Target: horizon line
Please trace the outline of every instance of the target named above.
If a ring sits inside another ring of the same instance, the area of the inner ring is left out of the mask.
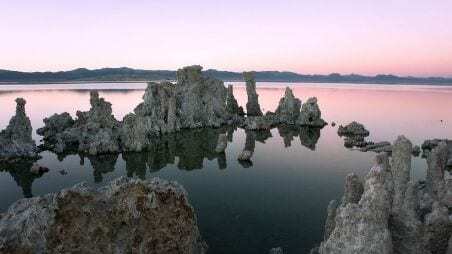
[[[353,75],[365,77],[391,76],[402,78],[426,78],[424,79],[433,78],[452,79],[452,73],[444,76],[430,76],[432,75],[424,76],[405,75],[390,73],[364,74],[354,73],[355,72],[349,73],[332,72],[327,74],[313,73],[304,73],[292,71],[284,70],[258,70],[260,71],[253,70],[235,71],[231,70],[227,70],[212,68],[205,69],[202,65],[198,65],[203,67],[203,71],[207,71],[211,70],[215,71],[237,73],[241,73],[249,71],[260,72],[272,72],[287,73],[291,73],[299,75],[316,76],[328,76],[338,74],[341,76],[351,76]],[[83,69],[84,70],[93,71],[105,69],[127,69],[143,71],[176,71],[183,68],[189,66],[193,66],[197,64],[184,66],[180,68],[174,69],[152,69],[134,68],[125,66],[117,67],[107,67],[89,68],[85,67],[73,68],[65,70],[51,71],[28,71],[20,70],[4,69],[0,68],[0,71],[4,71],[26,73],[52,73],[67,72],[79,70]]]

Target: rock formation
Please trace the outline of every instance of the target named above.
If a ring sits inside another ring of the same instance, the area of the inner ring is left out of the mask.
[[[369,136],[370,133],[369,132],[363,125],[355,121],[354,121],[349,124],[345,126],[340,125],[338,129],[338,132],[339,136],[361,136],[365,137]]]
[[[325,233],[326,240],[322,243],[319,250],[320,254],[339,253],[363,253],[430,254],[445,254],[449,247],[448,243],[452,235],[452,224],[449,218],[449,212],[452,207],[452,186],[444,176],[444,172],[449,152],[446,142],[440,142],[428,156],[427,181],[415,183],[411,182],[411,156],[413,149],[411,142],[401,135],[392,146],[392,159],[390,164],[387,153],[377,155],[375,164],[367,175],[363,193],[358,202],[344,202],[344,200],[356,200],[359,195],[356,191],[346,191],[341,205],[335,209],[334,203],[329,205]],[[354,186],[349,183],[356,181],[348,177],[346,186]],[[346,190],[360,189],[347,187]],[[356,193],[356,195],[349,195],[349,193]]]
[[[295,125],[300,116],[301,101],[293,95],[293,94],[292,90],[288,87],[286,87],[284,97],[280,99],[279,104],[275,112],[279,119],[279,122],[282,123],[288,124]]]
[[[354,121],[349,124],[345,126],[340,125],[338,129],[338,134],[340,137],[345,136],[344,141],[344,146],[350,148],[355,147],[359,147],[361,148],[374,145],[374,143],[373,142],[369,142],[365,140],[365,137],[369,136],[369,131],[361,124],[357,122]],[[373,149],[377,150],[383,147],[385,147],[378,143],[376,147],[369,147],[369,149]]]
[[[16,98],[16,112],[14,116],[10,119],[9,123],[6,128],[0,132],[0,160],[8,160],[17,157],[37,157],[36,148],[36,144],[32,137],[32,128],[30,120],[27,116],[25,111],[25,107],[26,101],[22,98]]]
[[[256,83],[254,77],[254,72],[244,72],[243,75],[244,79],[246,83],[246,90],[248,98],[247,105],[246,103],[247,116],[262,116],[263,114],[260,107],[258,100],[258,95],[256,92]]]
[[[144,101],[135,108],[134,112],[124,117],[123,122],[123,134],[122,139],[125,151],[140,151],[146,148],[151,142],[150,138],[163,134],[175,132],[184,129],[207,127],[219,127],[227,122],[228,118],[227,109],[232,110],[233,106],[228,109],[226,103],[227,95],[227,91],[222,81],[208,77],[202,76],[202,66],[190,66],[177,70],[177,83],[175,84],[168,82],[158,83],[150,82],[143,97]]]
[[[239,106],[237,101],[234,96],[233,91],[233,87],[232,85],[228,85],[227,95],[226,100],[226,109],[227,113],[231,116],[244,116],[245,114],[243,109],[244,108]]]
[[[83,112],[78,110],[76,113],[77,118],[73,121],[68,113],[56,114],[48,118],[44,119],[45,126],[37,130],[37,133],[44,136],[44,147],[57,153],[74,152],[84,153],[92,155],[110,153],[117,153],[121,151],[121,143],[120,139],[121,131],[121,124],[116,120],[112,114],[111,104],[100,97],[97,91],[90,92],[90,103],[91,107],[89,111]]]
[[[317,103],[317,98],[315,97],[311,97],[302,105],[299,119],[298,119],[297,123],[302,126],[319,127],[323,127],[327,124],[321,117],[321,112],[319,107]]]
[[[196,222],[194,211],[188,201],[186,192],[180,185],[155,178],[147,181],[135,180],[122,177],[112,182],[108,185],[97,190],[90,188],[85,184],[80,184],[57,193],[34,198],[20,200],[13,204],[2,216],[0,220],[0,253],[102,253],[187,253],[192,254],[205,253],[206,245],[201,239]]]

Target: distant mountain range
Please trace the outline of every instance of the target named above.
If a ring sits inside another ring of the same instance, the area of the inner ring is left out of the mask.
[[[105,68],[92,70],[81,68],[69,71],[51,72],[24,72],[5,70],[0,70],[0,83],[22,83],[26,84],[35,83],[61,83],[84,82],[140,82],[162,80],[175,80],[177,72],[169,70],[144,70],[128,68],[122,68]],[[307,75],[290,72],[268,71],[258,71],[255,76],[257,81],[264,82],[298,82],[321,83],[360,83],[383,84],[423,84],[452,85],[452,78],[434,77],[404,77],[392,75],[384,75],[368,76],[352,74],[348,75],[343,75],[336,73],[328,75]],[[243,81],[242,74],[238,72],[221,71],[212,69],[204,71],[206,75],[220,79],[224,81]]]

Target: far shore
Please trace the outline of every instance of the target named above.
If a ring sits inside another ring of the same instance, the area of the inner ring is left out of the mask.
[[[391,82],[393,83],[385,82],[368,82],[364,83],[360,82],[333,82],[311,81],[307,81],[285,80],[258,80],[257,78],[256,82],[277,83],[295,83],[318,84],[346,84],[369,85],[415,85],[438,86],[452,86],[452,83],[424,83],[420,82],[408,83],[403,83]],[[70,84],[94,84],[98,83],[102,84],[115,83],[139,83],[158,82],[167,81],[172,82],[176,82],[173,80],[138,80],[118,81],[112,80],[108,81],[96,80],[83,80],[81,81],[73,81],[51,82],[0,82],[0,86],[15,85],[47,85]],[[243,80],[223,80],[223,82],[246,82]]]

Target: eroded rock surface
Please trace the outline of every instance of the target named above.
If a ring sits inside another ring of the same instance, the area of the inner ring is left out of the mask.
[[[338,134],[341,136],[361,136],[365,137],[369,136],[370,133],[369,132],[363,125],[355,121],[354,121],[349,124],[345,126],[340,125],[338,129]]]
[[[117,153],[122,151],[120,138],[121,132],[121,123],[115,119],[112,113],[111,103],[100,97],[97,91],[90,92],[90,103],[91,107],[89,111],[83,112],[78,110],[76,113],[77,118],[73,121],[68,113],[56,114],[48,118],[44,119],[45,126],[39,129],[37,133],[44,136],[44,147],[57,153],[76,152],[84,153],[92,155],[110,153]]]
[[[227,122],[229,118],[229,111],[239,114],[240,109],[235,107],[234,98],[230,96],[228,99],[230,104],[227,108],[227,91],[222,81],[208,77],[203,76],[201,66],[190,66],[177,70],[177,83],[174,84],[169,82],[158,83],[150,82],[143,97],[144,101],[135,108],[134,112],[124,117],[123,122],[123,133],[122,140],[124,145],[124,149],[128,151],[141,151],[147,148],[151,142],[152,138],[159,135],[176,132],[182,129],[188,129],[206,127],[219,127]]]
[[[392,146],[392,159],[390,163],[387,152],[377,155],[375,164],[367,175],[363,193],[358,203],[343,203],[336,209],[329,206],[325,234],[326,239],[321,245],[319,250],[321,254],[334,253],[385,253],[408,254],[445,254],[452,234],[452,226],[449,212],[452,205],[452,186],[444,174],[449,154],[447,143],[442,141],[432,150],[427,159],[428,165],[426,182],[415,183],[411,181],[411,163],[413,147],[410,141],[401,135]],[[343,200],[357,200],[351,197],[346,190]],[[346,186],[350,186],[351,181],[348,176]],[[334,223],[331,221],[334,215]]]
[[[317,98],[315,97],[311,97],[302,105],[299,119],[298,119],[297,123],[302,126],[319,127],[323,127],[327,124],[321,117],[321,112],[317,102]]]
[[[256,74],[253,72],[244,72],[243,75],[244,79],[246,83],[246,89],[248,100],[246,105],[247,115],[248,116],[262,116],[263,114],[260,107],[258,100],[258,95],[256,92],[256,84],[254,76]]]
[[[187,195],[183,188],[176,183],[164,181],[157,178],[145,181],[131,179],[122,177],[112,182],[108,185],[96,190],[81,184],[54,194],[50,194],[40,197],[19,200],[10,207],[0,220],[0,252],[12,254],[35,253],[174,253],[205,253],[206,245],[201,239],[197,226],[195,213],[193,209],[188,202]]]
[[[6,128],[0,132],[0,160],[8,160],[13,158],[22,157],[37,157],[36,148],[36,144],[32,137],[32,128],[30,120],[27,116],[25,111],[25,107],[26,101],[22,98],[16,98],[16,112],[14,116],[10,119],[9,123]]]
[[[284,97],[280,99],[279,104],[275,112],[279,119],[279,122],[282,123],[294,125],[296,123],[300,116],[301,102],[299,99],[294,96],[292,90],[288,87],[286,87]]]

